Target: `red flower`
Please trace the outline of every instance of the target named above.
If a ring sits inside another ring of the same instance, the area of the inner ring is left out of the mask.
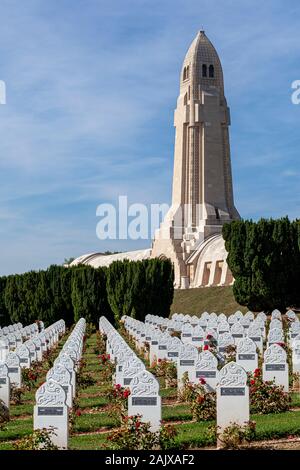
[[[261,373],[259,368],[256,368],[254,371],[254,376],[256,377],[260,376]]]
[[[126,399],[127,399],[130,394],[130,389],[129,391],[128,389],[124,391],[123,394],[123,398]]]
[[[205,385],[206,383],[206,382],[205,378],[201,377],[200,377],[199,381],[201,385]]]
[[[255,380],[251,379],[253,380],[250,380],[250,385],[255,385]]]
[[[120,384],[115,384],[114,388],[118,390],[122,387],[121,386]]]
[[[206,338],[206,339],[210,340],[212,337],[211,333],[210,335],[209,333]]]
[[[163,360],[160,359],[158,359],[158,363],[159,363]]]
[[[80,410],[77,410],[76,412],[76,416],[78,416],[78,417],[82,415],[80,414],[82,414]]]
[[[135,428],[137,429],[141,426],[141,422],[137,421],[135,424]]]
[[[208,345],[204,345],[203,350],[205,351],[209,350],[209,346]]]

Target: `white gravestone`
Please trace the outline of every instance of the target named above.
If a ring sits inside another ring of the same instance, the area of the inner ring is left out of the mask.
[[[235,317],[239,320],[237,321],[241,321],[243,318],[244,317],[242,312],[240,311],[236,311],[234,315],[235,315]]]
[[[133,359],[131,359],[124,364],[120,376],[121,381],[120,384],[122,387],[126,387],[130,386],[132,379],[140,372],[144,370],[145,370],[145,366],[141,360],[137,358]]]
[[[219,314],[217,321],[218,319],[218,323],[223,322],[227,322],[227,318],[225,314],[224,313],[220,313],[222,314]]]
[[[232,336],[229,332],[227,332],[219,335],[218,340],[218,351],[222,353],[222,354],[227,352],[226,351],[227,347],[232,346],[234,346],[235,342],[233,337]]]
[[[251,324],[247,332],[247,336],[255,343],[261,354],[263,353],[263,339],[261,329],[255,324]]]
[[[64,390],[66,394],[66,403],[70,409],[73,405],[73,396],[71,380],[71,374],[66,367],[61,364],[56,364],[47,372],[46,379],[47,381],[51,379],[56,382],[59,383]]]
[[[286,315],[287,319],[290,321],[294,321],[298,318],[297,317],[294,311],[290,310],[288,310],[285,315]]]
[[[228,316],[228,322],[230,326],[231,326],[236,323],[238,322],[238,320],[235,316],[235,314],[232,314]]]
[[[131,382],[130,387],[131,393],[128,399],[128,416],[133,415],[140,414],[142,422],[150,422],[150,431],[155,432],[160,429],[161,415],[161,398],[159,395],[159,384],[155,377],[148,371],[144,370],[134,377]]]
[[[300,374],[300,336],[299,339],[297,339],[293,341],[292,350],[292,363],[293,373],[297,373]]]
[[[226,321],[220,321],[218,324],[218,328],[217,330],[219,335],[230,331],[230,326],[228,322]]]
[[[209,351],[204,351],[199,354],[199,357],[195,364],[195,367],[191,370],[189,374],[191,379],[191,382],[195,383],[199,383],[199,381],[202,377],[205,380],[207,385],[214,391],[218,382],[218,377],[219,373],[217,368],[218,366],[218,361],[216,357]]]
[[[17,354],[13,352],[10,352],[7,356],[6,360],[6,364],[8,368],[8,372],[11,384],[18,388],[21,388],[22,384],[20,360]]]
[[[41,341],[39,337],[35,338],[31,341],[33,342],[35,346],[36,352],[37,361],[40,362],[42,361],[42,350]]]
[[[272,311],[271,315],[271,319],[277,319],[281,320],[281,312],[277,309],[276,309]]]
[[[282,329],[282,322],[280,320],[275,318],[270,321],[269,330],[276,328]]]
[[[21,344],[23,345],[19,347],[16,352],[18,355],[20,359],[20,364],[21,368],[30,368],[31,365],[30,352],[26,344]]]
[[[247,385],[247,374],[243,367],[234,362],[230,362],[221,369],[219,373],[219,383],[217,386],[217,426],[220,426],[221,431],[232,423],[236,423],[242,425],[249,421],[249,389]]]
[[[0,363],[4,363],[9,352],[9,343],[6,337],[4,336],[3,335],[0,339]]]
[[[237,322],[232,325],[230,330],[231,334],[234,339],[235,346],[239,341],[239,340],[243,338],[244,336],[244,329],[243,325],[239,322]]]
[[[164,334],[159,340],[158,343],[157,360],[167,359],[167,347],[168,339],[170,338],[169,334],[167,338]]]
[[[284,334],[282,329],[276,328],[274,328],[270,330],[268,334],[268,343],[267,341],[268,346],[272,345],[272,344],[284,342]]]
[[[258,368],[258,356],[256,352],[256,344],[249,337],[245,337],[238,342],[237,347],[236,358],[236,362],[244,368],[248,372],[254,372],[254,370]]]
[[[284,349],[280,346],[276,344],[272,344],[272,345],[268,347],[264,353],[263,374],[263,381],[270,381],[275,380],[275,385],[282,385],[285,392],[289,392],[289,384],[288,365],[286,359],[286,353]]]
[[[183,344],[187,344],[192,342],[192,340],[193,326],[189,323],[183,324],[181,336],[181,340]]]
[[[248,311],[245,315],[245,317],[250,319],[251,323],[254,319],[254,313],[250,311]]]
[[[201,347],[203,346],[205,334],[204,331],[200,325],[196,325],[193,329],[192,331],[192,335],[191,342],[195,347]]]
[[[76,376],[75,365],[74,361],[70,356],[66,354],[61,352],[54,362],[54,366],[57,364],[62,364],[71,374],[71,382],[72,386],[73,398],[75,398],[76,394]]]
[[[6,364],[0,364],[0,401],[1,399],[8,410],[9,412],[10,404],[10,381],[8,373],[8,368]]]
[[[29,350],[30,352],[31,363],[32,362],[38,361],[37,360],[36,345],[34,344],[32,340],[28,341],[25,344]]]
[[[130,361],[134,360],[136,356],[135,355],[132,351],[127,350],[123,352],[122,356],[118,357],[117,358],[116,368],[115,377],[115,384],[120,384],[120,386],[123,379],[123,372],[122,374],[124,364],[129,363],[130,363]]]
[[[291,324],[289,331],[289,344],[291,344],[294,338],[295,339],[300,333],[300,324],[299,322],[295,322]]]
[[[178,364],[179,356],[179,352],[183,345],[181,341],[178,337],[172,337],[168,342],[167,347],[168,345],[167,355],[167,359],[172,361],[176,363],[176,365]]]
[[[179,352],[179,355],[177,369],[177,374],[178,388],[181,388],[183,385],[182,379],[184,374],[187,372],[190,380],[190,372],[194,369],[196,361],[199,355],[197,348],[190,344],[184,344]]]
[[[34,407],[34,430],[46,428],[47,429],[53,427],[55,435],[51,436],[51,439],[54,445],[61,449],[68,449],[69,429],[69,423],[68,421],[69,409],[66,403],[66,394],[63,388],[57,383],[51,379],[39,387],[36,393],[36,404]]]

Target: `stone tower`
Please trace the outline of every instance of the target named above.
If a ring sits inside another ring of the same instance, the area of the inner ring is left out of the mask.
[[[160,228],[156,233],[152,248],[152,256],[164,256],[172,258],[175,268],[175,281],[177,286],[189,287],[189,274],[188,269],[189,259],[209,237],[220,233],[225,222],[241,218],[234,206],[231,169],[229,135],[230,115],[225,96],[222,67],[216,50],[203,31],[200,31],[190,46],[183,63],[180,78],[180,91],[174,117],[174,124],[176,129],[172,197],[172,206]]]

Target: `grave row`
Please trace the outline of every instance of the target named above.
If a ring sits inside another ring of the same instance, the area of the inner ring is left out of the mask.
[[[0,397],[9,412],[10,406],[10,397],[12,385],[17,388],[22,388],[22,368],[30,367],[32,361],[41,362],[43,357],[43,352],[52,348],[59,341],[59,336],[63,334],[65,330],[65,322],[60,320],[42,331],[43,332],[38,332],[36,324],[29,326],[27,332],[23,336],[23,338],[27,338],[30,334],[30,339],[27,340],[19,346],[13,352],[11,351],[6,354],[5,355],[0,362]]]
[[[23,344],[23,342],[36,336],[39,332],[39,331],[44,329],[44,323],[39,321],[40,326],[40,330],[36,322],[23,328],[21,323],[16,324],[5,327],[0,331],[0,362],[5,362],[7,354],[14,351]]]
[[[73,401],[76,395],[76,374],[78,371],[83,349],[83,344],[86,325],[85,319],[81,318],[76,324],[71,334],[68,338],[57,358],[55,359],[53,367],[49,370],[46,376],[46,382],[40,386],[35,395],[36,403],[34,407],[34,429],[53,429],[54,433],[50,435],[52,442],[60,449],[68,449],[69,435],[69,415],[70,411],[73,406]]]
[[[146,370],[145,365],[128,345],[126,342],[105,317],[101,317],[99,321],[99,329],[101,333],[106,335],[107,339],[106,346],[106,350],[110,357],[110,361],[114,363],[116,367],[116,371],[113,380],[113,384],[130,388],[130,394],[128,398],[128,415],[141,415],[141,421],[150,423],[150,429],[153,433],[160,428],[161,416],[161,398],[159,394],[159,384],[155,377],[150,372]]]

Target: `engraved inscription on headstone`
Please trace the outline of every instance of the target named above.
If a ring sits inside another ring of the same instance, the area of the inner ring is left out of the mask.
[[[245,388],[243,387],[231,387],[233,388],[225,387],[221,387],[221,396],[244,396],[245,394]]]
[[[63,407],[38,407],[38,415],[41,416],[59,416],[63,415]]]
[[[135,406],[156,406],[157,404],[157,397],[132,397],[132,405]]]

